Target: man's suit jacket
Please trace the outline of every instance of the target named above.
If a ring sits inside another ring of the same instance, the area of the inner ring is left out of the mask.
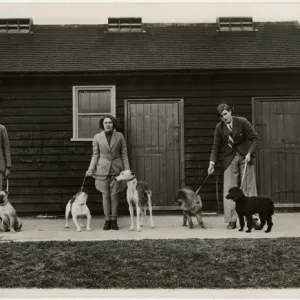
[[[232,148],[228,145],[228,141],[230,132],[227,126],[223,121],[218,123],[215,128],[214,139],[211,152],[210,161],[217,162],[219,154],[223,148],[224,149],[222,160],[224,169],[226,169],[230,164],[232,160],[235,155],[236,151],[240,152],[244,157],[247,153],[251,153],[252,158],[255,156],[259,143],[260,138],[246,118],[233,116],[232,131],[233,140],[234,142]]]
[[[114,130],[112,136],[111,141],[109,146],[104,130],[101,132],[95,135],[93,141],[93,153],[89,169],[93,171],[92,176],[97,179],[105,179],[109,173],[112,166],[113,171],[117,175],[124,170],[130,169],[127,152],[126,143],[123,134]]]
[[[5,126],[4,126],[0,124],[0,172],[4,173],[5,169],[7,168],[11,168],[11,158],[10,145],[8,135]]]

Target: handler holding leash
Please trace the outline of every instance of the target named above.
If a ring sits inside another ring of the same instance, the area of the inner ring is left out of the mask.
[[[10,173],[11,165],[11,158],[10,145],[8,136],[7,131],[5,126],[0,124],[0,192],[2,189],[2,182],[3,176],[8,177]]]
[[[224,173],[223,198],[225,223],[229,223],[227,227],[229,229],[236,229],[237,214],[235,210],[235,205],[234,201],[225,198],[229,188],[237,186],[240,187],[243,173],[246,163],[247,167],[241,188],[246,196],[256,196],[257,194],[255,175],[253,160],[259,144],[259,137],[252,126],[247,119],[242,117],[232,116],[232,109],[227,103],[222,103],[218,105],[217,110],[221,118],[221,122],[216,125],[208,170],[208,174],[212,174],[220,152],[223,147],[224,151],[224,155],[222,159],[223,163]]]
[[[105,218],[105,222],[103,230],[110,230],[108,229],[118,230],[117,220],[119,199],[118,198],[118,194],[121,190],[122,183],[115,180],[115,177],[119,175],[125,169],[130,170],[127,152],[127,149],[124,137],[122,133],[116,131],[117,123],[116,118],[111,115],[107,115],[100,119],[99,124],[100,127],[103,131],[95,135],[93,141],[93,153],[89,168],[86,173],[86,176],[93,176],[95,179],[95,185],[98,191],[102,192],[103,207]]]

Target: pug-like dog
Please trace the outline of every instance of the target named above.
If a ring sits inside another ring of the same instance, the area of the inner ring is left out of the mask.
[[[74,223],[76,226],[78,232],[82,231],[81,228],[85,226],[81,223],[81,218],[86,216],[87,220],[86,229],[91,232],[90,224],[91,220],[91,216],[90,211],[86,203],[87,202],[88,194],[82,191],[72,197],[68,202],[66,206],[65,215],[66,221],[65,228],[69,228],[69,217],[70,213],[72,214],[72,218]]]
[[[8,193],[5,191],[0,191],[0,213],[1,223],[4,231],[7,232],[11,231],[12,232],[16,232],[21,230],[23,224],[21,220],[17,215],[16,211],[9,201],[8,200]]]

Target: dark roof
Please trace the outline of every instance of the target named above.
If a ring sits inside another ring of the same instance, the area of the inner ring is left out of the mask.
[[[264,23],[253,23],[257,31],[249,32],[218,32],[216,23],[204,24],[144,24],[145,33],[106,33],[107,25],[33,25],[33,33],[27,34],[0,34],[0,72],[86,72],[172,70],[223,70],[300,68],[300,30],[298,22],[268,22]]]

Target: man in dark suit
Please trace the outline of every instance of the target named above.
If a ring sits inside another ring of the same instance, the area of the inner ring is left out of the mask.
[[[11,164],[11,158],[10,145],[8,135],[5,126],[0,124],[0,190],[2,190],[2,182],[3,176],[6,177],[10,174]]]
[[[229,223],[227,227],[229,229],[235,229],[236,227],[237,215],[235,209],[235,202],[225,198],[229,188],[236,186],[240,186],[245,164],[248,162],[245,175],[241,188],[246,196],[257,196],[257,191],[256,187],[255,172],[253,162],[259,143],[259,137],[252,126],[247,119],[242,117],[232,116],[232,109],[227,103],[222,103],[218,105],[217,110],[221,118],[221,122],[216,125],[213,142],[208,171],[209,175],[213,173],[215,164],[222,149],[224,150],[222,161],[223,161],[224,175],[223,198],[225,223]]]

